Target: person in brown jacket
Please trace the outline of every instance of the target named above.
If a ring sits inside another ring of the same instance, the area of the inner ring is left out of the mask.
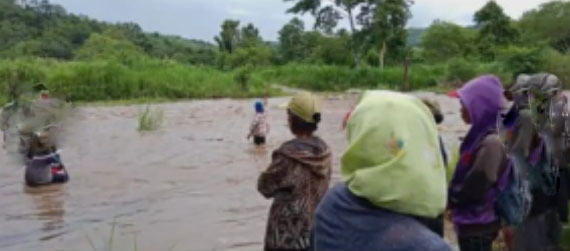
[[[287,111],[290,130],[296,137],[285,143],[273,152],[271,165],[260,176],[258,180],[258,191],[266,198],[274,200],[270,209],[265,237],[264,250],[269,251],[300,251],[309,250],[311,246],[310,232],[314,213],[321,200],[328,189],[331,175],[331,150],[323,140],[312,134],[317,130],[317,126],[320,120],[320,105],[318,99],[310,93],[303,92],[293,97],[289,104]]]

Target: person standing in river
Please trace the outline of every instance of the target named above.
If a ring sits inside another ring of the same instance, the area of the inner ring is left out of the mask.
[[[451,96],[459,98],[461,105],[461,116],[465,123],[471,125],[470,129],[460,147],[460,158],[450,185],[448,205],[452,213],[452,220],[455,226],[461,251],[491,251],[493,242],[497,237],[502,224],[495,210],[495,201],[497,197],[500,178],[508,164],[506,150],[497,132],[497,122],[504,107],[503,92],[501,81],[497,77],[489,75],[480,77],[470,81],[457,91],[450,93]]]
[[[332,155],[330,148],[322,139],[314,135],[321,118],[321,110],[320,103],[317,97],[307,92],[302,92],[293,97],[289,103],[287,109],[289,127],[295,138],[286,142],[273,152],[271,165],[258,178],[258,190],[265,198],[274,199],[269,214],[264,244],[264,251],[305,251],[310,250],[311,246],[310,232],[312,224],[313,215],[317,206],[328,189],[331,175]]]
[[[260,100],[255,103],[255,110],[256,114],[251,124],[248,136],[247,137],[248,140],[253,137],[255,145],[260,146],[266,144],[266,137],[269,132],[269,125],[267,121],[267,116],[265,112],[264,105]]]

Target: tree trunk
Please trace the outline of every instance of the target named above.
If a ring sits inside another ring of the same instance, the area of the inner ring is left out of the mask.
[[[353,56],[354,63],[356,67],[359,67],[360,61],[356,44],[355,40],[355,36],[356,30],[353,17],[352,9],[349,7],[347,7],[346,10],[348,14],[351,32],[352,39],[351,40],[351,44]]]
[[[381,69],[384,69],[384,64],[386,49],[387,49],[386,46],[386,41],[384,41],[382,42],[382,46],[379,56],[379,64]]]
[[[403,91],[410,91],[409,80],[409,73],[410,61],[410,57],[407,55],[406,55],[404,63],[404,68],[403,85]]]

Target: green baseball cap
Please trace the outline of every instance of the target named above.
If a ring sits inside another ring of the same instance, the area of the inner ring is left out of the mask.
[[[316,96],[308,92],[300,92],[294,96],[288,104],[287,109],[293,114],[297,116],[307,123],[317,123],[320,121],[316,121],[316,114],[321,114],[321,108],[320,99]]]

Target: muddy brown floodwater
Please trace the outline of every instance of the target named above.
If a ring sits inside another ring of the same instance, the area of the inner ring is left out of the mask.
[[[252,100],[207,100],[155,105],[164,111],[164,124],[157,132],[139,133],[137,129],[137,113],[144,106],[85,107],[76,109],[66,127],[61,150],[71,176],[70,182],[66,185],[32,189],[23,186],[23,167],[13,157],[0,149],[0,250],[20,251],[27,250],[65,251],[106,250],[135,250],[135,243],[138,250],[261,250],[270,201],[263,199],[256,190],[257,175],[269,164],[271,150],[292,137],[288,131],[284,106],[288,98],[277,98],[268,100],[271,131],[266,148],[256,148],[245,138],[253,113]],[[354,98],[343,96],[325,98],[322,124],[319,133],[334,150],[334,183],[339,181],[339,159],[346,144],[341,127],[342,118],[354,102]],[[457,145],[457,137],[467,129],[459,120],[457,100],[428,93],[420,93],[415,95],[430,96],[440,102],[447,119],[441,128],[448,148]]]

